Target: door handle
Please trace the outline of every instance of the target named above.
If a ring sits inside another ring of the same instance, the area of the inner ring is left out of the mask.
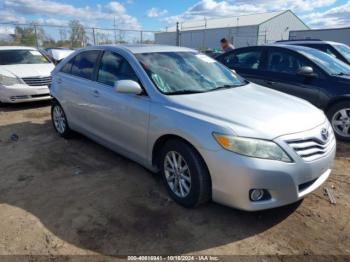
[[[276,83],[276,82],[269,80],[268,80],[264,82],[268,85],[275,85]]]
[[[92,93],[94,97],[99,97],[100,95],[99,91],[97,90],[93,90],[93,92]]]

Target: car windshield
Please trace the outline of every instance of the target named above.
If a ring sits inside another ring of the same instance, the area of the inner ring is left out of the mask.
[[[42,55],[39,51],[35,50],[0,50],[0,65],[4,65],[25,64],[35,64],[50,63],[48,59]]]
[[[248,82],[211,58],[203,54],[196,52],[158,52],[156,53],[146,53],[136,54],[137,58],[155,85],[162,93],[170,95],[174,94],[197,93],[206,92],[245,85]]]
[[[323,69],[323,70],[332,75],[340,75],[344,74],[346,75],[350,75],[350,66],[343,62],[323,52],[319,51],[315,49],[310,49],[306,50],[299,50],[300,53],[307,57]]]
[[[337,51],[343,55],[350,64],[350,47],[344,44],[335,44],[334,47]]]

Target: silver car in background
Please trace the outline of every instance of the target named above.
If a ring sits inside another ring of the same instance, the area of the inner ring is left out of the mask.
[[[154,172],[160,171],[169,194],[177,202],[186,207],[194,207],[211,199],[217,202],[240,209],[252,211],[277,207],[298,201],[316,189],[328,178],[335,155],[336,143],[331,126],[323,113],[306,101],[250,83],[209,57],[191,49],[163,46],[131,46],[97,46],[77,51],[59,64],[54,71],[51,92],[53,97],[52,118],[54,128],[63,137],[69,137],[73,130],[83,134],[103,145],[141,164]]]

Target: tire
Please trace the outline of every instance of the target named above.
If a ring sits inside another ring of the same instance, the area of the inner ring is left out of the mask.
[[[210,200],[211,196],[211,181],[209,173],[204,161],[197,151],[191,146],[185,142],[178,139],[173,139],[168,141],[167,141],[161,151],[159,166],[163,180],[168,192],[172,199],[181,205],[188,208],[193,208]],[[176,161],[171,160],[175,154]],[[174,162],[175,162],[178,168],[174,167]],[[179,163],[179,159],[181,156],[180,165]],[[179,171],[181,168],[182,166],[182,171]],[[172,161],[173,165],[170,164]],[[177,169],[178,171],[173,171]]]
[[[344,101],[336,104],[331,107],[326,113],[329,120],[331,124],[337,138],[338,139],[344,141],[350,141],[350,101]]]
[[[57,100],[52,100],[51,111],[51,117],[53,126],[56,131],[61,137],[65,138],[69,138],[71,137],[73,132],[69,127],[68,122],[66,116],[62,107]]]

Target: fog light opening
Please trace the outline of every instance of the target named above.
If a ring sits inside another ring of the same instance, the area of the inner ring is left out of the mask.
[[[270,199],[271,197],[268,191],[264,189],[251,189],[249,195],[251,201],[255,202],[259,201],[266,200]]]

